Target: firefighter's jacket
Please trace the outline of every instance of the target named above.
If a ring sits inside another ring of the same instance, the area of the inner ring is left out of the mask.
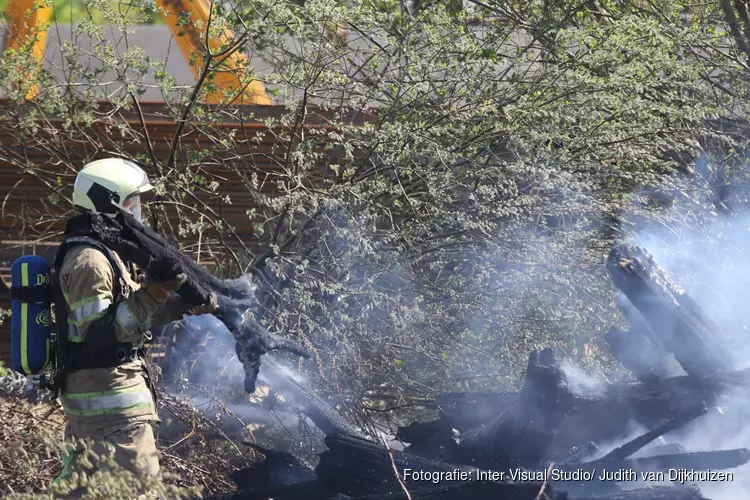
[[[60,396],[73,435],[80,437],[104,437],[133,423],[159,420],[142,362],[138,360],[110,368],[84,369],[68,373]],[[105,254],[92,246],[81,244],[70,248],[60,268],[60,284],[67,306],[69,343],[81,342],[88,333],[92,323],[103,316],[114,299],[116,287],[120,285]],[[138,347],[142,346],[145,334],[152,325],[164,324],[180,319],[185,307],[178,299],[159,304],[140,287],[120,258],[113,252],[125,284],[122,296],[124,307],[118,307],[115,325],[115,332],[119,342],[131,343]]]

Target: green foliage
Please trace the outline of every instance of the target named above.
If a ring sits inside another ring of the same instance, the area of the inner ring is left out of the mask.
[[[26,494],[6,494],[4,498],[35,500],[57,498],[61,495],[75,494],[79,499],[141,498],[145,493],[156,498],[170,498],[178,499],[199,498],[202,487],[185,488],[172,485],[167,483],[175,478],[173,474],[165,473],[160,477],[136,477],[130,472],[119,467],[114,458],[114,446],[106,445],[107,453],[96,454],[90,441],[78,440],[71,445],[84,446],[84,450],[79,457],[79,469],[74,470],[68,477],[57,479],[49,488],[48,493]],[[16,473],[17,477],[25,477],[29,475],[29,471],[20,470],[24,467],[38,467],[34,460],[38,457],[18,449],[20,461],[15,465],[20,466]],[[60,455],[64,453],[63,445],[47,440],[47,455]],[[11,454],[6,449],[5,458]]]
[[[94,499],[123,498],[139,498],[146,493],[155,497],[181,499],[196,498],[200,496],[202,488],[182,488],[167,484],[164,480],[174,479],[172,474],[165,474],[161,477],[136,477],[130,472],[119,467],[114,457],[115,450],[113,446],[106,444],[108,454],[98,454],[93,451],[93,442],[78,439],[73,445],[80,443],[85,447],[83,452],[78,459],[81,469],[74,470],[69,477],[55,481],[50,489],[52,494],[61,495],[68,495],[72,492],[84,492],[81,498]],[[35,496],[34,498],[48,498],[45,496]]]

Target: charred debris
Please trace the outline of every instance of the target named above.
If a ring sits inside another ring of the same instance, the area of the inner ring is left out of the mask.
[[[689,296],[676,288],[645,250],[637,246],[617,245],[610,252],[606,269],[621,294],[618,304],[631,324],[628,332],[612,328],[605,338],[613,356],[639,380],[637,384],[605,386],[595,395],[573,394],[565,374],[551,350],[530,353],[522,390],[517,393],[455,393],[439,395],[434,402],[440,418],[430,422],[415,422],[399,429],[396,438],[407,444],[405,451],[396,451],[364,435],[302,385],[290,379],[284,390],[293,392],[303,411],[327,436],[316,468],[286,452],[260,449],[266,458],[255,466],[235,472],[233,478],[241,491],[215,498],[254,500],[329,499],[390,500],[505,499],[696,500],[704,498],[691,480],[690,471],[716,475],[749,462],[750,450],[739,449],[687,452],[678,441],[681,433],[720,407],[732,407],[727,395],[750,387],[750,370],[734,371],[732,358],[713,322]],[[628,424],[647,430],[626,437]],[[662,472],[668,481],[647,481]],[[612,475],[610,480],[599,480],[605,470]],[[672,437],[669,443],[662,437],[669,432]]]

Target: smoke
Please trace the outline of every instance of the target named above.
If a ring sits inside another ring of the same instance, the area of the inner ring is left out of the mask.
[[[277,360],[271,355],[264,355],[264,362],[261,367],[259,378],[271,386],[277,385],[282,385],[285,379],[293,380],[299,384],[305,385],[309,382],[298,372],[293,370]]]
[[[631,243],[642,246],[653,255],[656,262],[669,273],[670,279],[688,294],[717,326],[721,339],[733,356],[735,365],[726,369],[744,369],[750,366],[750,343],[748,339],[750,316],[746,313],[750,298],[750,213],[720,214],[704,205],[704,209],[695,209],[700,202],[687,209],[685,204],[676,203],[659,217],[661,223],[640,225],[649,227],[633,237]],[[732,390],[720,396],[711,411],[682,428],[665,436],[663,442],[678,443],[688,451],[715,451],[750,447],[750,429],[746,424],[750,418],[750,399],[746,390]],[[711,499],[746,498],[750,492],[750,464],[733,470],[735,481],[720,483],[702,482],[698,484],[703,495]]]
[[[700,197],[701,186],[695,185],[678,194],[671,206],[648,218],[635,215],[639,210],[632,211],[631,221],[638,230],[628,243],[641,246],[651,253],[658,265],[666,270],[672,282],[690,296],[716,325],[722,340],[735,359],[734,366],[727,366],[727,370],[747,368],[750,364],[750,316],[746,313],[750,298],[750,213],[725,214],[712,209],[712,200]],[[656,454],[667,454],[684,451],[713,451],[750,448],[750,398],[747,391],[739,389],[720,395],[711,411],[687,425],[663,436],[636,453],[634,457]],[[697,484],[704,496],[712,499],[747,498],[750,494],[750,464],[728,471],[734,473],[734,481],[721,483],[702,482]],[[601,394],[600,380],[567,361],[560,365],[568,378],[570,388],[578,397]],[[617,439],[580,452],[585,461],[601,458],[616,448],[649,430],[632,419]]]
[[[315,448],[318,442],[322,442],[322,437],[311,420],[302,414],[306,403],[298,391],[289,390],[291,379],[300,385],[306,385],[306,379],[301,375],[268,354],[263,355],[259,378],[262,383],[253,395],[247,395],[244,391],[244,371],[234,352],[234,338],[224,323],[212,315],[185,316],[181,322],[184,351],[175,353],[187,367],[187,372],[179,374],[181,379],[170,387],[172,395],[187,397],[192,406],[210,416],[220,413],[217,409],[217,401],[245,424],[258,424],[272,426],[283,431],[273,433],[276,438],[274,446],[284,449],[291,445],[301,445],[304,440],[309,448]],[[209,346],[200,349],[197,359],[190,361],[191,349],[202,342],[209,342]],[[301,450],[288,450],[301,454]],[[187,382],[181,388],[179,382]]]
[[[569,388],[574,395],[584,397],[600,397],[605,395],[606,387],[604,379],[585,372],[573,364],[568,360],[563,360],[560,364],[560,368],[565,374],[567,378]]]
[[[187,364],[185,368],[186,372],[180,374],[183,379],[187,379],[190,383],[207,387],[244,387],[244,371],[234,352],[235,341],[231,333],[223,322],[212,315],[201,315],[199,316],[185,316],[177,327],[179,331],[175,345],[176,352],[170,353],[178,363],[197,355],[193,363]],[[207,346],[197,354],[199,346]]]

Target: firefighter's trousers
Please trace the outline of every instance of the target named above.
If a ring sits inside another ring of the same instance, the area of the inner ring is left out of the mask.
[[[131,472],[136,476],[159,475],[160,469],[157,449],[155,443],[153,428],[149,422],[139,422],[107,435],[97,436],[85,436],[93,440],[93,446],[91,450],[95,455],[107,457],[110,453],[104,443],[110,443],[114,448],[114,458],[116,465]],[[86,448],[86,444],[80,443],[74,448],[69,439],[83,437],[72,434],[69,425],[66,430],[66,436],[69,440],[68,445],[68,454],[64,459],[64,469],[59,479],[66,479],[73,471],[84,470],[89,476],[98,470],[97,463],[93,461],[93,469],[86,467],[80,462]],[[83,489],[64,496],[58,496],[55,498],[81,498],[85,491]]]

